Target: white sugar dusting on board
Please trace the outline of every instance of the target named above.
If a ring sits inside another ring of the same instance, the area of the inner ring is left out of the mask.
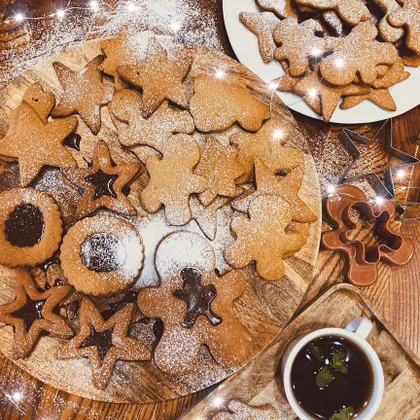
[[[120,2],[113,11],[105,6],[93,14],[91,10],[81,11],[69,11],[63,20],[56,20],[53,25],[49,20],[30,21],[30,30],[33,35],[29,45],[0,52],[0,68],[5,67],[7,72],[0,72],[0,86],[7,83],[15,78],[25,70],[32,67],[46,57],[56,54],[63,49],[77,44],[86,39],[102,38],[117,35],[124,26],[128,26],[132,31],[140,31],[151,30],[160,35],[173,36],[177,42],[187,47],[196,46],[206,46],[223,51],[215,16],[210,10],[216,8],[216,0],[208,0],[208,12],[193,0],[138,0],[129,2],[134,6],[128,7],[128,2]]]

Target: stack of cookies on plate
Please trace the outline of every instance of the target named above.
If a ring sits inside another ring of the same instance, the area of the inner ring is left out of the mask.
[[[389,88],[407,79],[411,75],[405,70],[405,66],[419,67],[420,63],[420,0],[413,0],[256,0],[262,13],[241,13],[239,17],[243,24],[257,36],[261,55],[266,64],[276,59],[281,63],[286,75],[276,81],[279,91],[294,93],[301,96],[308,105],[326,121],[330,120],[339,104],[341,109],[349,109],[366,100],[371,101],[383,109],[395,111],[397,107]]]
[[[219,75],[215,69],[200,69],[194,52],[178,47],[171,55],[153,37],[145,50],[140,37],[123,31],[120,36],[100,42],[103,54],[92,59],[82,68],[70,68],[56,59],[52,68],[60,84],[54,94],[37,82],[27,88],[19,105],[10,115],[8,132],[0,142],[0,157],[4,162],[19,161],[19,186],[1,193],[0,226],[0,263],[16,270],[14,300],[1,298],[0,321],[13,327],[15,357],[26,358],[35,350],[42,334],[61,338],[50,360],[88,358],[93,371],[92,380],[97,388],[107,388],[117,361],[145,362],[152,360],[161,371],[176,376],[188,374],[198,363],[200,348],[205,344],[215,362],[227,368],[236,368],[244,364],[255,351],[252,336],[233,310],[234,303],[244,295],[250,277],[273,281],[282,279],[285,273],[284,260],[300,251],[307,242],[311,224],[317,219],[299,195],[305,174],[305,155],[299,150],[282,145],[276,135],[283,122],[270,117],[269,107],[260,101],[238,74]],[[146,320],[155,326],[152,340],[134,332],[139,324]],[[102,107],[107,107],[108,127],[104,126]]]

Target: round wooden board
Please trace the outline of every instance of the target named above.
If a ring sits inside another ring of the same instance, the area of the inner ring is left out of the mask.
[[[191,373],[181,377],[171,377],[159,370],[152,362],[140,363],[117,362],[112,379],[105,391],[93,387],[89,363],[87,359],[57,361],[54,356],[62,341],[49,337],[42,337],[29,358],[14,362],[35,377],[50,385],[75,395],[102,401],[147,403],[169,400],[204,389],[233,374],[236,369],[226,369],[215,363],[204,346],[196,367]],[[273,282],[264,281],[254,276],[252,266],[245,270],[249,280],[249,285],[245,294],[235,302],[234,310],[241,321],[249,330],[254,342],[253,357],[257,356],[273,339],[289,320],[301,301],[311,280],[318,253],[322,219],[321,194],[315,166],[311,157],[305,156],[305,177],[299,194],[319,220],[311,225],[308,243],[298,254],[286,260],[286,275],[281,281]],[[205,48],[193,49],[195,57],[193,67],[185,82],[192,94],[192,81],[198,74],[211,73],[220,68],[245,80],[253,95],[271,108],[272,116],[281,119],[284,123],[285,140],[288,145],[304,149],[305,139],[296,122],[288,110],[275,96],[271,103],[271,92],[264,83],[239,63],[216,51]],[[59,98],[62,90],[52,66],[53,61],[58,60],[74,70],[80,70],[88,61],[102,53],[98,40],[85,43],[46,60],[24,74],[0,93],[0,136],[5,134],[11,111],[17,107],[27,87],[34,82],[38,82],[46,89],[52,92]],[[133,152],[122,149],[118,141],[118,133],[106,106],[102,111],[102,126],[99,135],[95,137],[80,119],[77,132],[82,136],[81,152],[71,151],[79,166],[86,166],[86,161],[91,159],[93,147],[99,138],[105,140],[110,147],[115,161],[120,162],[137,160]],[[66,227],[74,222],[69,198],[72,193],[61,186],[59,170],[46,169],[38,179],[35,186],[49,192],[59,202]],[[139,204],[139,194],[147,181],[145,174],[132,185],[129,197],[138,210],[138,217],[130,220],[139,228],[150,223],[158,227],[162,220],[162,214],[147,215]],[[13,300],[16,271],[0,266],[0,304]],[[8,358],[12,359],[13,339],[12,328],[7,326],[0,329],[0,349]],[[234,238],[218,230],[216,238],[211,243],[217,255],[221,256],[221,249]],[[17,165],[13,165],[12,174],[0,175],[0,191],[16,185]],[[235,126],[225,132],[211,135],[226,144],[239,127]],[[181,229],[202,232],[194,220]],[[219,216],[219,220],[229,216],[229,206]],[[144,286],[149,283],[142,276],[136,286]],[[142,150],[136,150],[141,156]]]

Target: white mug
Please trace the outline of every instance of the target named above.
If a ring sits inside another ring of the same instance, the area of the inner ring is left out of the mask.
[[[289,403],[296,415],[302,420],[318,420],[319,418],[312,416],[302,409],[293,392],[291,380],[291,373],[294,362],[299,352],[309,343],[321,337],[328,336],[336,336],[344,338],[358,346],[365,354],[371,365],[373,373],[373,390],[372,395],[367,405],[357,415],[357,420],[371,420],[377,411],[383,398],[384,388],[384,376],[382,366],[376,353],[366,339],[371,331],[373,326],[370,320],[362,317],[355,319],[344,328],[326,328],[318,330],[295,340],[287,347],[282,359],[282,373],[285,392]]]

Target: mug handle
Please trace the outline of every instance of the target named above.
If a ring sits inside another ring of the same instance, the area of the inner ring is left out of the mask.
[[[361,337],[361,338],[366,339],[369,335],[373,327],[373,326],[372,322],[368,319],[364,317],[358,317],[349,323],[345,328],[347,330],[355,333]]]

